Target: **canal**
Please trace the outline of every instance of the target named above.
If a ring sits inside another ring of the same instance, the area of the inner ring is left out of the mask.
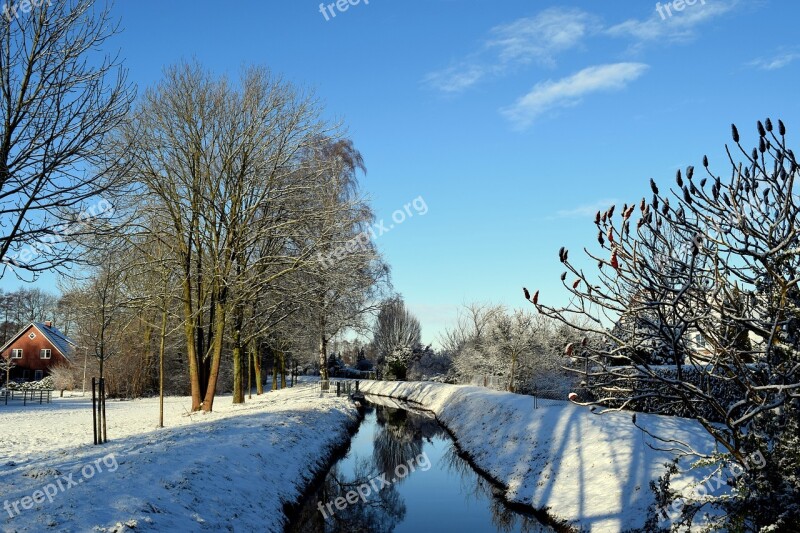
[[[416,533],[430,531],[440,533],[456,532],[463,533],[525,533],[555,531],[530,514],[511,509],[502,499],[498,488],[475,471],[459,452],[448,432],[429,414],[398,403],[391,399],[367,396],[366,414],[362,423],[352,438],[346,455],[333,465],[323,480],[294,513],[291,522],[286,531],[292,533]]]

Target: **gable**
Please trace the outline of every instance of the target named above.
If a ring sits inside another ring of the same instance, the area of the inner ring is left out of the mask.
[[[71,356],[76,345],[67,337],[56,328],[52,327],[48,327],[42,323],[33,322],[24,327],[0,348],[0,353],[4,353],[21,340],[27,343],[35,343],[45,341],[51,346],[53,350],[69,362],[71,362]],[[29,336],[32,333],[36,336],[36,339],[30,339]]]

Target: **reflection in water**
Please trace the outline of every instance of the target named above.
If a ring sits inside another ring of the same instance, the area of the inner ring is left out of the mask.
[[[445,430],[429,415],[400,408],[376,404],[368,407],[364,421],[353,439],[347,456],[333,466],[319,489],[309,497],[286,531],[293,533],[386,533],[408,531],[500,532],[505,533],[551,531],[534,518],[514,511],[505,505],[497,488],[476,473],[465,459],[458,455],[456,447]],[[367,492],[366,486],[370,493],[355,503],[344,505],[345,500],[339,500],[340,509],[334,503],[353,491]],[[404,478],[397,476],[397,465],[423,465]],[[422,454],[432,458],[430,463],[417,462]],[[383,487],[379,477],[390,482]],[[375,398],[369,398],[375,402],[386,402]]]

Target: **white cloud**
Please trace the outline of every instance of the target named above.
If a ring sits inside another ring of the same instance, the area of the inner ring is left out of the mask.
[[[525,63],[533,61],[548,65],[554,64],[556,54],[575,48],[593,31],[600,27],[593,15],[579,9],[549,8],[532,17],[519,19],[509,24],[498,26],[490,30],[491,37],[486,46],[497,53],[500,61],[506,64],[518,62]]]
[[[617,63],[588,67],[568,77],[557,80],[549,80],[536,84],[530,92],[521,98],[512,106],[502,110],[502,114],[522,128],[528,127],[538,116],[552,109],[574,106],[581,102],[583,97],[588,94],[601,91],[621,90],[638,78],[650,67],[644,63]]]
[[[666,2],[655,4],[661,7],[661,13],[656,9],[651,17],[644,20],[630,19],[606,29],[606,33],[611,36],[633,38],[640,45],[650,42],[686,42],[695,38],[697,34],[697,27],[732,10],[739,4],[739,0],[715,0],[707,2],[703,1],[692,5],[685,5],[682,11],[675,11],[673,7],[667,15],[666,6],[672,2]]]
[[[508,24],[497,26],[491,29],[488,38],[479,51],[445,69],[430,73],[424,77],[423,82],[440,91],[454,93],[463,91],[487,78],[501,75],[516,65],[535,63],[547,66],[555,65],[557,55],[580,45],[589,34],[601,28],[594,16],[579,9],[549,8],[532,17],[522,18]]]
[[[758,58],[748,63],[749,66],[763,70],[775,70],[783,68],[787,66],[791,63],[800,58],[800,53],[794,52],[783,52],[774,56],[766,58]]]
[[[591,204],[585,204],[574,208],[561,210],[557,211],[554,218],[585,218],[594,217],[598,211],[605,211],[613,205],[616,205],[620,202],[616,199],[603,199]]]

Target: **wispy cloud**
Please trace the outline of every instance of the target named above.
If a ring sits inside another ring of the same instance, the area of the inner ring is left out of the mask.
[[[575,218],[585,218],[594,217],[598,211],[606,211],[610,206],[618,204],[620,200],[614,199],[603,199],[590,204],[581,205],[574,208],[560,210],[556,212],[555,216],[549,217],[552,219]]]
[[[445,69],[429,73],[423,80],[426,84],[442,92],[453,93],[460,92],[488,78],[502,75],[515,66],[533,63],[550,67],[555,66],[557,55],[579,46],[590,33],[600,30],[598,19],[593,15],[579,9],[557,8],[549,8],[532,17],[522,18],[510,23],[492,28],[482,47],[468,57]]]
[[[775,70],[783,68],[800,58],[800,52],[784,51],[770,57],[761,57],[751,61],[747,65],[762,70]]]
[[[635,19],[630,19],[609,28],[604,33],[614,37],[629,37],[635,40],[635,46],[640,46],[652,42],[664,43],[665,42],[676,43],[692,41],[697,35],[697,29],[701,25],[725,14],[734,9],[741,2],[738,0],[715,0],[711,2],[699,2],[690,6],[686,4],[682,12],[672,11],[668,17],[663,10],[661,15],[655,9],[651,17],[643,20]]]
[[[594,92],[620,90],[641,76],[650,67],[642,63],[616,63],[589,67],[570,76],[557,80],[549,80],[536,84],[530,92],[521,98],[512,106],[502,110],[503,115],[523,129],[531,125],[534,120],[542,114],[553,109],[568,107],[579,104],[586,95]]]

